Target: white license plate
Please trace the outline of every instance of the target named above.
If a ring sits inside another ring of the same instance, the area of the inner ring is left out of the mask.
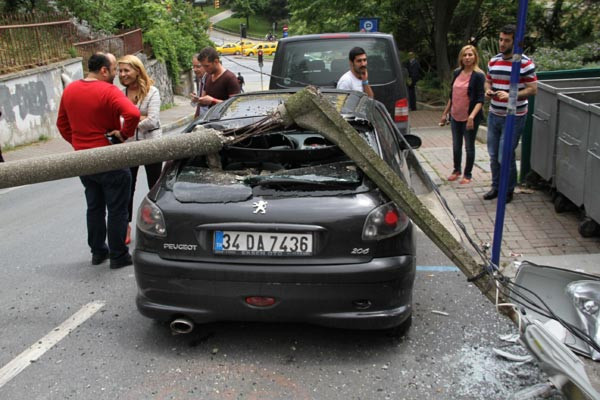
[[[242,232],[244,231],[215,231],[214,238],[214,252],[218,254],[232,254],[262,256],[280,255],[291,256],[305,256],[312,255],[313,251],[313,239],[312,234],[292,233]]]

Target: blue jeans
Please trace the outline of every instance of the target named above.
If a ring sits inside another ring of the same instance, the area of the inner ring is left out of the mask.
[[[490,161],[490,165],[492,176],[492,189],[498,189],[500,176],[500,167],[502,160],[502,150],[504,143],[504,132],[506,117],[502,116],[498,116],[490,112],[488,118],[487,144]],[[515,156],[515,152],[525,125],[526,119],[526,115],[515,117],[515,129],[512,141],[512,145],[510,171],[510,176],[508,188],[509,193],[514,192],[517,179],[517,173]]]
[[[131,189],[131,172],[128,168],[79,177],[85,189],[85,195],[87,203],[87,215],[88,243],[93,254],[104,254],[108,252],[110,260],[117,260],[127,256],[129,250],[125,243],[128,220],[128,206]],[[105,242],[108,235],[108,248]],[[106,210],[108,210],[108,217],[106,220]]]
[[[470,130],[466,130],[467,121],[455,121],[452,117],[451,122],[451,127],[453,143],[453,172],[461,172],[463,137],[465,142],[466,162],[464,172],[464,177],[471,179],[472,177],[472,173],[475,157],[475,141],[479,123],[474,123],[474,129]]]

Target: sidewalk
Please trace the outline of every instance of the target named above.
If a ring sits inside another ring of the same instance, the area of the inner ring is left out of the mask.
[[[559,264],[564,264],[564,256],[568,254],[572,269],[577,268],[600,274],[600,256],[591,258],[596,260],[596,266],[590,266],[590,254],[600,254],[600,238],[583,238],[578,234],[579,218],[576,212],[555,213],[551,194],[546,190],[536,190],[523,187],[517,187],[513,201],[507,205],[503,235],[501,262],[508,262],[521,259],[526,259],[536,262],[553,262],[548,256],[561,256],[562,260]],[[418,151],[426,170],[438,186],[454,212],[465,225],[468,231],[478,243],[492,243],[496,210],[496,200],[486,201],[482,197],[490,188],[491,178],[487,148],[485,144],[476,143],[476,156],[472,184],[460,185],[457,181],[449,182],[445,179],[452,171],[453,165],[451,132],[449,126],[441,127],[437,126],[441,111],[412,111],[410,117],[412,132],[422,137],[423,145]]]

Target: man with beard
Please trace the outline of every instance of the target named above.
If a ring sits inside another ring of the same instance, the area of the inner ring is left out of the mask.
[[[61,135],[76,150],[91,149],[110,145],[109,137],[113,137],[116,142],[122,142],[134,134],[140,118],[140,113],[137,107],[112,83],[117,72],[117,63],[113,54],[98,53],[91,56],[88,62],[89,73],[86,78],[71,83],[65,88],[61,100],[56,124]],[[132,259],[125,241],[128,222],[128,206],[131,190],[131,173],[129,167],[80,177],[85,190],[87,206],[87,219],[88,241],[92,255],[91,265],[98,265],[110,258],[110,269],[121,268],[132,264]]]
[[[483,199],[488,200],[495,199],[498,195],[501,155],[503,144],[505,123],[508,112],[508,105],[514,41],[516,29],[515,25],[506,25],[501,30],[499,38],[499,47],[500,53],[493,57],[488,64],[488,72],[485,84],[485,94],[487,98],[491,98],[487,129],[487,145],[490,158],[490,164],[492,176],[492,186],[490,191],[484,194]],[[537,78],[535,72],[535,66],[531,59],[523,54],[521,60],[515,116],[514,134],[512,140],[512,147],[510,165],[510,177],[506,203],[512,202],[517,177],[515,155],[515,151],[525,126],[528,109],[528,97],[537,94]]]
[[[369,84],[367,66],[367,56],[365,50],[359,47],[353,47],[349,53],[349,60],[350,70],[341,76],[337,84],[337,89],[361,91],[367,94],[370,98],[374,97],[373,91]]]
[[[228,98],[240,93],[240,86],[237,78],[235,74],[222,66],[217,51],[211,47],[206,47],[197,55],[197,59],[207,75],[204,89],[201,96],[197,100],[200,105],[211,107],[228,99]]]

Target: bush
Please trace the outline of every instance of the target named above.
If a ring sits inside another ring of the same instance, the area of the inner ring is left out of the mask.
[[[532,57],[538,71],[546,71],[570,69],[580,69],[586,67],[591,67],[590,63],[600,61],[600,39],[592,42],[582,44],[573,49],[569,50],[543,47],[536,50]]]
[[[104,0],[102,7],[96,0],[63,0],[62,6],[68,9],[78,18],[87,21],[95,29],[112,33],[124,28],[141,28],[143,32],[143,41],[151,47],[155,57],[166,64],[170,75],[174,83],[178,82],[181,71],[190,67],[192,55],[211,43],[206,32],[208,26],[208,20],[205,13],[198,7],[193,7],[190,2],[186,2],[174,0],[132,0],[125,2],[118,0]]]

